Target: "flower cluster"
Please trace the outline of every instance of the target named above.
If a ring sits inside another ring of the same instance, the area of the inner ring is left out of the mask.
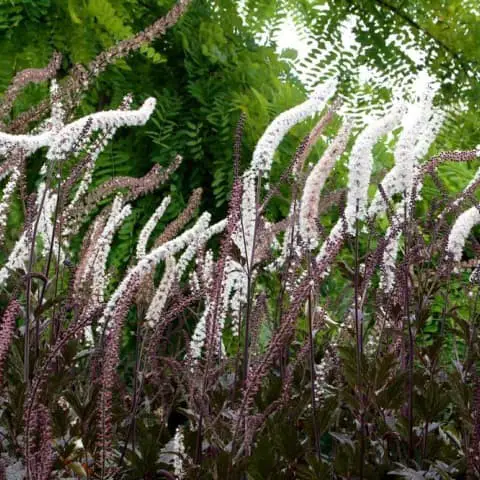
[[[371,217],[384,211],[386,207],[385,200],[390,200],[395,194],[399,193],[410,196],[414,178],[419,160],[425,156],[431,144],[436,137],[442,125],[444,117],[443,112],[433,108],[432,104],[436,89],[432,85],[420,82],[417,90],[418,100],[409,104],[402,122],[402,130],[396,143],[394,151],[395,166],[389,171],[381,183],[385,197],[378,191],[373,199],[368,212]]]
[[[161,203],[154,213],[147,222],[140,234],[139,239],[137,245],[137,258],[142,258],[146,255],[147,243],[155,227],[164,214],[169,205],[171,201],[171,196],[166,196]]]
[[[275,152],[285,135],[292,127],[314,114],[324,109],[328,100],[333,96],[336,90],[337,84],[336,80],[331,80],[326,83],[318,85],[307,101],[288,110],[282,113],[269,125],[256,146],[254,151],[251,165],[251,169],[254,174],[262,173],[264,175],[268,175],[271,169],[273,159]]]
[[[115,198],[112,207],[111,212],[104,229],[95,245],[95,249],[90,258],[90,264],[87,263],[87,268],[85,273],[88,274],[91,268],[92,274],[92,293],[93,299],[99,303],[103,303],[104,299],[104,291],[106,284],[106,265],[112,242],[115,232],[126,218],[131,214],[131,206],[127,205],[123,206],[123,197],[120,195]]]
[[[347,204],[345,210],[345,216],[348,232],[352,234],[355,232],[355,225],[357,220],[361,220],[365,217],[368,200],[368,188],[370,184],[370,179],[373,166],[373,156],[372,149],[381,136],[385,135],[398,127],[400,123],[405,110],[404,105],[395,105],[389,113],[383,117],[373,121],[359,134],[349,155],[348,168],[349,172]]]
[[[0,272],[0,285],[8,303],[0,327],[0,380],[21,370],[24,420],[8,426],[20,432],[8,450],[24,451],[27,477],[49,479],[58,453],[56,464],[71,465],[68,455],[82,457],[76,468],[101,479],[122,475],[124,465],[151,461],[156,475],[172,476],[158,467],[159,461],[171,467],[177,478],[189,478],[191,471],[201,477],[218,457],[216,476],[224,476],[223,462],[233,479],[248,462],[241,458],[255,453],[258,438],[270,428],[269,419],[286,407],[301,411],[301,422],[312,422],[301,434],[301,456],[280,471],[285,472],[312,457],[306,438],[313,431],[320,468],[345,444],[353,449],[362,444],[369,453],[365,465],[372,469],[416,445],[419,436],[428,445],[434,428],[432,415],[420,428],[413,424],[422,414],[411,406],[423,392],[414,387],[420,362],[431,380],[444,365],[429,359],[417,337],[424,326],[417,320],[431,317],[430,304],[439,296],[431,275],[424,275],[423,257],[438,263],[441,276],[452,275],[451,261],[460,262],[467,237],[480,218],[477,206],[463,212],[450,228],[450,215],[438,215],[439,227],[418,221],[415,206],[423,180],[442,160],[470,161],[478,151],[446,153],[420,165],[443,121],[443,114],[432,106],[435,89],[425,82],[417,92],[419,98],[407,105],[399,102],[383,117],[370,121],[357,136],[349,153],[351,119],[344,119],[315,165],[309,165],[310,153],[338,109],[334,100],[301,144],[277,184],[266,185],[278,146],[296,124],[325,109],[335,91],[336,81],[320,85],[306,101],[275,118],[258,141],[249,169],[239,174],[242,116],[234,145],[234,181],[227,217],[213,224],[209,211],[197,215],[202,191],[194,190],[183,213],[157,233],[172,199],[166,195],[140,231],[132,234],[128,260],[112,261],[115,235],[141,196],[153,192],[183,160],[178,155],[167,169],[156,165],[143,177],[113,177],[96,188],[91,183],[96,161],[119,127],[145,124],[155,108],[155,99],[148,99],[138,110],[131,110],[132,97],[127,95],[118,109],[89,115],[72,121],[69,110],[75,102],[73,84],[81,91],[108,63],[162,33],[189,3],[181,0],[168,18],[126,43],[122,42],[67,79],[63,87],[51,82],[50,117],[27,134],[0,133],[0,150],[9,165],[0,167],[0,178],[6,179],[0,206],[0,231],[7,223],[10,203],[17,188],[26,204],[25,226]],[[374,147],[383,135],[395,139],[395,166],[387,173],[369,207]],[[24,179],[28,156],[42,147],[48,147],[35,194],[27,197]],[[330,173],[342,157],[348,159],[348,188],[330,192]],[[292,187],[285,219],[268,202],[286,187]],[[464,382],[472,376],[475,334],[468,328],[468,352],[462,372]],[[18,347],[12,354],[12,364],[6,360],[16,336],[16,316],[21,317],[23,357],[17,369]],[[146,458],[141,431],[169,442]],[[409,429],[388,426],[386,419],[394,410],[408,422]],[[465,199],[473,200],[471,183],[455,207],[451,203],[442,211],[454,212]],[[320,453],[321,435],[328,432],[335,447]],[[378,461],[372,451],[399,443]],[[324,213],[333,203],[337,206],[330,229]],[[405,384],[406,398],[394,402],[383,397],[397,396]],[[427,276],[418,306],[416,287]],[[352,462],[344,472],[361,478]],[[53,439],[59,430],[69,451]],[[339,416],[325,410],[334,399]],[[72,240],[83,234],[80,252]],[[392,209],[386,209],[399,193],[402,197]],[[375,217],[387,210],[389,223]],[[336,426],[318,424],[331,417]],[[58,392],[71,379],[73,388]],[[57,408],[67,421],[56,421]],[[263,401],[281,392],[268,406]],[[305,409],[304,393],[312,394]],[[189,456],[195,435],[195,454]],[[347,424],[356,425],[347,436]]]
[[[345,150],[350,131],[348,127],[343,127],[333,141],[328,147],[318,162],[311,171],[305,183],[302,196],[299,217],[299,232],[304,243],[311,249],[316,248],[318,241],[318,228],[317,223],[319,215],[319,210],[318,206],[321,192],[328,176],[333,167],[340,156]]]
[[[460,215],[456,220],[449,234],[447,248],[447,253],[457,262],[461,260],[462,255],[466,240],[474,226],[480,223],[480,213],[478,207],[471,207]]]

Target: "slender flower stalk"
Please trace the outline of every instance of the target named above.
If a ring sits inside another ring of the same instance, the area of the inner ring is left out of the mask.
[[[336,162],[345,149],[350,132],[349,127],[343,127],[333,141],[328,147],[321,158],[311,171],[305,183],[299,216],[299,233],[305,245],[310,249],[316,248],[318,241],[318,231],[319,201],[320,195],[327,178]]]
[[[99,449],[100,457],[99,462],[101,467],[102,477],[104,479],[109,467],[108,463],[111,457],[111,447],[112,425],[111,412],[112,406],[113,388],[115,380],[115,372],[119,361],[120,347],[121,331],[130,307],[132,303],[139,286],[139,276],[135,274],[129,277],[128,288],[122,297],[118,300],[112,313],[112,320],[105,343],[104,352],[104,357],[101,375],[101,383],[99,407]]]
[[[154,213],[147,222],[140,234],[139,239],[137,245],[137,258],[142,258],[146,255],[147,243],[155,227],[164,214],[169,205],[171,201],[171,196],[166,196],[161,203]]]

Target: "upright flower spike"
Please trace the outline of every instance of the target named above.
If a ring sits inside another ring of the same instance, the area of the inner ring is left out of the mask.
[[[213,277],[214,267],[213,253],[210,249],[205,252],[202,268],[202,282],[206,293],[204,310],[200,318],[195,327],[189,346],[189,356],[195,361],[201,357],[202,349],[204,345],[207,333],[206,330],[206,324],[210,311],[212,300],[210,292],[211,292],[214,281]]]
[[[256,190],[257,178],[254,174],[252,169],[244,173],[241,209],[241,220],[232,234],[232,240],[240,251],[242,256],[247,262],[251,262],[252,253],[254,246],[254,240],[256,224],[257,208],[257,197]]]
[[[141,231],[137,245],[137,249],[136,254],[139,259],[144,257],[146,254],[146,249],[149,238],[155,227],[164,214],[169,205],[171,201],[171,197],[167,195],[163,200],[160,205],[149,219],[146,224]]]
[[[209,315],[211,306],[211,302],[207,298],[205,302],[205,307],[203,312],[200,318],[195,327],[195,329],[191,339],[189,347],[190,351],[190,356],[194,361],[199,359],[201,357],[202,349],[204,345],[206,337],[206,322]]]
[[[388,227],[386,234],[387,237],[392,235],[392,237],[386,246],[382,260],[382,271],[380,279],[379,288],[387,293],[393,290],[395,282],[395,272],[400,239],[401,235],[401,231],[396,232],[392,232],[391,227]]]
[[[13,338],[15,329],[15,321],[20,311],[20,305],[17,300],[12,300],[8,305],[2,316],[0,327],[0,387],[4,377],[4,367]]]
[[[51,239],[54,234],[54,227],[53,218],[55,213],[57,201],[57,194],[47,189],[42,210],[40,207],[40,201],[46,188],[45,184],[43,183],[39,186],[38,193],[38,209],[39,213],[38,234],[43,240],[43,249],[42,254],[44,257],[48,255]],[[54,251],[58,252],[58,239],[54,238]],[[61,262],[63,259],[63,251],[61,251]]]
[[[394,152],[395,165],[387,174],[381,183],[387,199],[391,199],[395,194],[406,192],[409,196],[412,187],[415,174],[419,160],[426,154],[442,125],[444,117],[442,112],[434,108],[432,104],[437,88],[423,79],[417,86],[417,101],[409,104],[407,112],[402,121],[403,129],[398,139]],[[369,209],[370,217],[384,211],[386,207],[385,200],[378,190]]]
[[[242,218],[233,234],[232,239],[241,252],[244,259],[248,262],[253,262],[252,256],[256,222],[257,196],[257,179],[260,174],[265,177],[269,175],[275,152],[284,137],[292,127],[314,114],[322,110],[335,92],[337,84],[336,80],[331,80],[323,84],[319,85],[305,102],[282,113],[272,121],[258,142],[254,151],[251,166],[244,174],[243,178],[242,211]]]
[[[130,215],[132,206],[128,205],[123,206],[123,198],[119,194],[114,200],[109,218],[105,227],[98,240],[94,255],[91,256],[92,262],[91,266],[92,274],[92,295],[95,301],[101,304],[104,300],[104,290],[107,283],[106,272],[106,266],[108,257],[111,247],[111,243],[115,233],[126,217]]]
[[[334,95],[337,85],[336,80],[331,80],[316,87],[311,96],[304,102],[280,114],[268,127],[257,144],[253,154],[251,169],[254,173],[262,172],[265,176],[269,174],[272,165],[274,153],[287,133],[292,127],[314,114],[322,110],[330,98]]]
[[[317,226],[320,195],[326,180],[335,163],[344,151],[346,147],[350,131],[348,127],[344,126],[339,132],[310,173],[306,181],[302,197],[299,216],[299,232],[302,239],[307,248],[312,249],[316,247],[318,243],[318,230]]]
[[[373,164],[373,158],[372,149],[380,137],[387,134],[398,126],[404,113],[404,109],[403,105],[395,105],[388,114],[381,118],[374,121],[363,130],[357,138],[350,154],[348,166],[349,173],[347,203],[345,211],[348,232],[353,234],[355,230],[355,223],[357,219],[361,220],[365,217],[368,198],[368,190]]]
[[[8,210],[12,196],[16,188],[21,175],[20,169],[18,167],[14,167],[11,171],[9,179],[3,191],[2,197],[0,201],[0,239],[2,238],[4,233],[7,222]]]
[[[163,276],[152,300],[145,316],[147,323],[150,328],[153,328],[160,318],[162,314],[170,292],[176,278],[176,269],[177,265],[174,256],[168,256],[165,261],[165,270]]]
[[[54,231],[54,227],[52,218],[55,210],[57,198],[56,194],[47,191],[43,207],[40,212],[40,204],[45,188],[45,184],[41,183],[38,188],[38,193],[36,203],[36,208],[39,212],[39,216],[37,234],[41,239],[44,246],[40,255],[47,256],[50,246],[50,242]],[[30,240],[27,235],[27,232],[23,232],[22,236],[17,241],[6,263],[0,270],[0,286],[4,284],[9,277],[12,271],[21,270],[26,271],[26,263],[30,254]],[[60,251],[60,261],[63,261],[64,255],[63,249],[59,249],[58,239],[54,239],[53,247],[55,252]]]
[[[409,105],[407,113],[403,120],[403,129],[399,137],[394,153],[395,165],[382,182],[385,198],[378,190],[369,209],[369,215],[373,216],[383,212],[387,206],[386,201],[392,198],[396,194],[403,194],[402,200],[396,207],[393,225],[387,230],[387,236],[390,240],[386,247],[383,255],[381,280],[379,287],[388,293],[394,288],[396,261],[400,244],[401,230],[401,224],[405,219],[405,210],[406,202],[415,201],[412,197],[415,180],[417,176],[419,160],[426,154],[442,125],[444,117],[443,113],[433,107],[432,103],[437,87],[432,84],[427,74],[421,74],[417,81],[416,89],[417,101]],[[421,188],[421,184],[417,182],[416,189],[417,193]]]
[[[247,299],[248,279],[245,270],[242,265],[229,257],[226,262],[223,298],[224,303],[223,308],[224,315],[220,323],[220,332],[223,328],[225,316],[230,310],[232,316],[232,333],[237,336],[239,333],[239,327],[241,306],[246,303]]]
[[[459,262],[461,259],[466,240],[474,226],[480,223],[480,213],[477,207],[471,207],[471,208],[462,213],[457,219],[454,224],[449,235],[447,247],[447,254],[451,255],[454,261]]]

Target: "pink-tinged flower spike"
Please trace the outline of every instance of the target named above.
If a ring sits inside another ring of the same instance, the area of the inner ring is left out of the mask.
[[[458,206],[466,196],[470,193],[472,193],[472,189],[475,189],[477,185],[480,180],[480,168],[478,168],[473,178],[464,189],[461,195],[452,203],[452,207]],[[480,144],[476,149],[469,153],[473,154],[475,152],[477,158],[480,158]],[[447,214],[450,209],[449,209],[446,210]],[[459,154],[460,157],[460,152],[454,152]]]
[[[19,93],[30,83],[39,83],[50,79],[54,77],[60,67],[62,57],[60,53],[54,52],[48,65],[43,68],[31,68],[20,71],[14,77],[12,82],[3,95],[2,101],[0,104],[0,120],[1,120],[8,115]]]
[[[105,323],[108,324],[116,304],[122,296],[126,294],[130,280],[134,275],[138,275],[140,281],[155,268],[158,263],[168,257],[174,255],[186,247],[189,243],[193,242],[198,235],[208,228],[211,216],[209,213],[205,212],[200,217],[194,226],[177,237],[152,250],[144,257],[132,268],[128,272],[109,300],[106,306],[102,317],[99,321],[100,326]]]
[[[269,173],[272,165],[274,153],[287,133],[292,127],[314,114],[322,110],[330,98],[334,95],[337,85],[337,80],[329,80],[329,81],[316,87],[311,96],[304,102],[282,113],[270,124],[257,144],[253,154],[253,158],[251,166],[251,170],[256,174],[260,172],[266,177]]]
[[[7,358],[9,349],[13,338],[15,327],[15,321],[20,311],[20,305],[17,300],[11,300],[3,314],[0,327],[0,386],[1,386],[4,375],[5,362]]]
[[[345,150],[350,132],[349,128],[344,126],[326,150],[307,178],[303,192],[299,216],[299,232],[302,239],[306,246],[310,249],[316,248],[318,241],[318,230],[317,223],[319,215],[319,204],[320,194],[327,178],[334,165],[340,156]]]
[[[144,103],[140,109],[131,111],[115,110],[100,112],[88,115],[67,125],[59,131],[49,131],[41,133],[37,135],[16,135],[0,132],[0,155],[5,155],[14,148],[22,148],[28,155],[43,147],[50,147],[46,155],[48,160],[62,160],[71,150],[74,145],[79,141],[79,137],[86,129],[88,132],[87,138],[95,131],[126,126],[133,126],[144,125],[151,115],[155,107],[156,101],[154,98],[148,98]]]
[[[159,206],[143,228],[140,234],[137,246],[136,254],[138,259],[143,258],[146,254],[146,249],[149,238],[155,227],[164,214],[170,203],[172,197],[168,196],[163,199],[163,200]]]
[[[480,223],[480,213],[477,207],[472,207],[460,215],[455,222],[449,235],[447,247],[447,254],[451,255],[454,261],[459,262],[461,259],[466,240],[474,226]]]
[[[30,433],[26,442],[25,449],[25,460],[28,472],[27,478],[34,480],[50,480],[55,460],[53,445],[53,434],[51,424],[51,417],[47,407],[39,403],[35,403],[32,408],[32,413],[29,418],[24,420],[29,423],[28,428]]]
[[[400,224],[405,220],[405,202],[415,202],[414,196],[421,188],[421,182],[418,177],[419,169],[418,165],[419,161],[427,152],[430,145],[436,137],[444,119],[444,114],[433,108],[432,104],[437,88],[431,84],[427,78],[420,76],[420,81],[418,102],[410,104],[408,111],[403,121],[403,129],[396,146],[394,154],[396,163],[392,170],[388,173],[382,183],[383,193],[378,190],[369,210],[369,215],[373,216],[384,211],[387,207],[386,200],[391,199],[394,195],[399,193],[403,194],[403,198],[396,208],[394,225],[387,230],[388,243],[383,254],[382,269],[380,288],[389,293],[394,288],[396,262],[401,234]]]
[[[352,234],[355,232],[355,224],[357,219],[361,220],[365,217],[368,198],[368,190],[373,164],[373,157],[372,150],[379,138],[393,130],[399,125],[405,110],[404,105],[396,105],[388,114],[381,118],[374,121],[363,130],[357,138],[350,154],[348,167],[349,173],[347,203],[345,211],[345,217],[347,224],[347,231]]]
[[[107,332],[103,354],[103,360],[101,376],[101,386],[99,394],[98,411],[98,448],[102,473],[101,478],[112,478],[106,474],[110,467],[110,460],[112,456],[112,404],[116,370],[120,359],[120,342],[122,329],[134,298],[138,291],[140,280],[138,274],[136,273],[128,277],[127,289],[115,305],[112,312],[112,320],[109,331]]]

